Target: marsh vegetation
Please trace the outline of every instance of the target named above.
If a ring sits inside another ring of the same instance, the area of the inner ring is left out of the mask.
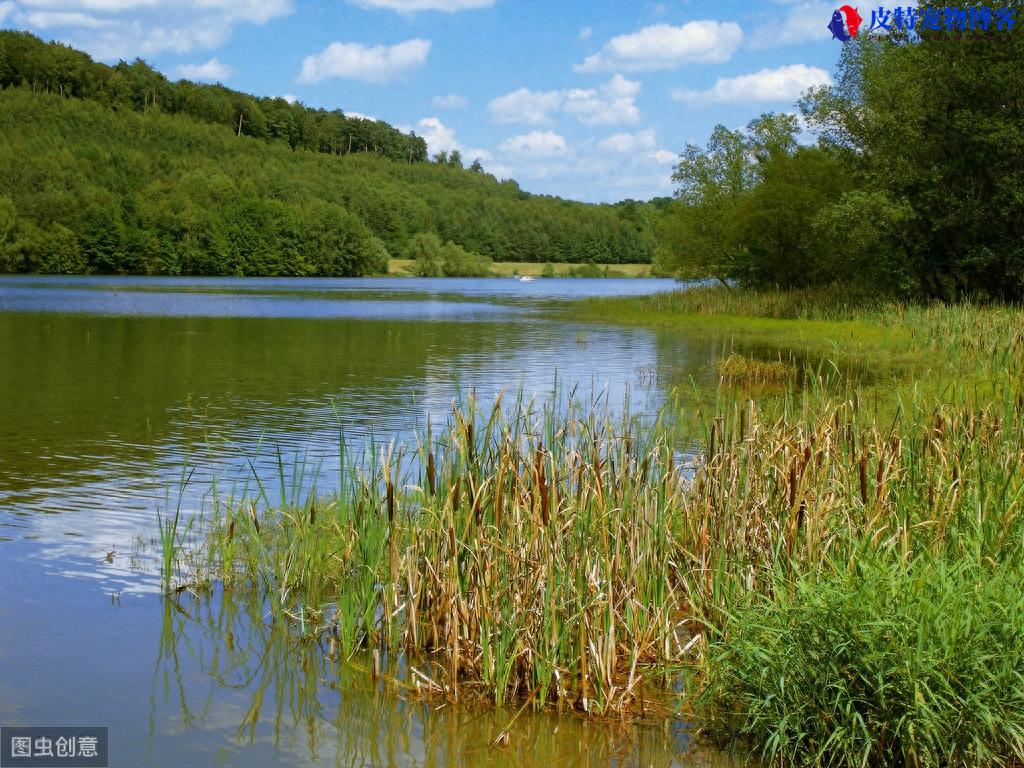
[[[665,303],[782,315],[782,324],[825,323],[853,336],[827,340],[837,357],[863,354],[891,318],[902,320],[886,343],[914,364],[900,378],[865,388],[829,364],[773,376],[777,364],[732,356],[720,360],[721,386],[685,396],[690,418],[673,418],[681,399],[656,419],[616,415],[598,403],[572,403],[561,411],[520,399],[481,410],[472,401],[454,409],[442,430],[424,432],[415,447],[389,446],[361,459],[347,459],[337,494],[310,494],[279,508],[267,497],[223,501],[202,529],[176,538],[165,575],[168,588],[223,586],[269,601],[273,615],[328,643],[332,653],[370,658],[377,674],[390,675],[380,660],[406,659],[409,695],[626,717],[689,712],[713,739],[742,744],[767,761],[789,764],[1006,764],[1024,757],[1021,687],[1024,629],[1021,600],[1024,481],[1024,405],[1021,313],[1015,309],[879,304],[856,310],[818,296],[815,321],[789,318],[802,312],[803,298],[705,290],[632,302],[638,315]],[[786,380],[786,388],[731,386],[736,378]],[[679,321],[700,322],[702,313],[672,313]]]

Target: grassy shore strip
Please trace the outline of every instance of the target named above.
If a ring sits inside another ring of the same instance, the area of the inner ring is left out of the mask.
[[[497,277],[527,276],[538,277],[572,277],[592,270],[592,265],[577,263],[496,262],[495,262],[491,265],[490,276]],[[651,277],[651,264],[613,264],[611,265],[596,265],[595,276],[620,277]],[[415,275],[414,260],[393,258],[389,262],[389,275],[406,277]]]
[[[1024,314],[1018,309],[999,306],[987,307],[967,303],[953,306],[907,304],[870,295],[859,294],[839,286],[804,290],[778,291],[770,290],[756,291],[710,286],[640,297],[598,298],[581,301],[575,314],[584,319],[704,333],[755,343],[768,344],[782,349],[812,351],[837,358],[858,357],[868,361],[890,363],[925,363],[953,372],[966,366],[999,364],[985,354],[993,341],[1020,339]],[[1001,345],[1001,355],[1009,348]]]

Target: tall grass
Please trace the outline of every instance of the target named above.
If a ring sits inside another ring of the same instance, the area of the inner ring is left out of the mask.
[[[639,707],[646,677],[661,678],[683,660],[688,636],[671,560],[674,548],[669,521],[685,487],[669,431],[657,425],[643,430],[635,419],[569,407],[564,414],[522,403],[481,412],[471,401],[466,410],[457,410],[442,435],[425,435],[414,456],[390,446],[371,467],[351,467],[341,493],[271,510],[251,502],[233,505],[211,522],[207,539],[187,557],[187,581],[199,585],[221,580],[228,589],[255,590],[269,598],[272,611],[308,625],[311,635],[327,632],[347,655],[363,649],[415,655],[422,661],[415,678],[425,691],[451,696],[485,696],[497,704],[518,701],[605,713]]]
[[[973,766],[1018,764],[1024,754],[1024,683],[1021,660],[1024,654],[1024,565],[1018,560],[987,563],[968,553],[960,560],[922,554],[907,562],[895,558],[865,559],[848,570],[817,577],[807,574],[767,595],[756,592],[728,621],[721,641],[711,644],[698,707],[708,732],[729,740],[742,735],[756,745],[759,753],[776,764],[856,766],[873,765]]]

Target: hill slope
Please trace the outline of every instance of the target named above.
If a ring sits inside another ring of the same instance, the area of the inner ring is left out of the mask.
[[[90,70],[88,57],[61,46],[41,44],[31,50],[76,63],[71,75],[52,74],[43,82],[44,64],[34,78],[26,76],[26,55],[11,56],[11,41],[21,45],[32,36],[0,32],[0,116],[0,264],[0,272],[280,275],[360,275],[386,271],[387,256],[403,256],[414,234],[430,232],[494,260],[619,263],[649,262],[654,240],[646,205],[591,205],[526,194],[512,181],[499,182],[488,174],[385,152],[329,152],[267,135],[247,134],[243,116],[241,134],[229,120],[201,119],[192,107],[167,110],[167,94],[129,104],[122,99],[124,71],[97,85],[97,73],[118,73],[119,67]],[[254,99],[220,87],[161,81],[179,94],[188,92],[190,105],[203,96]],[[368,123],[399,147],[399,137],[422,142],[381,123]]]

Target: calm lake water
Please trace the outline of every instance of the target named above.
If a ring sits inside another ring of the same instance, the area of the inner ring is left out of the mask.
[[[569,717],[523,714],[506,748],[486,748],[514,713],[427,708],[402,701],[354,666],[338,666],[271,627],[258,609],[215,596],[174,606],[160,597],[153,545],[157,511],[180,508],[187,516],[208,507],[214,483],[222,493],[251,491],[258,477],[270,489],[278,488],[279,462],[302,469],[303,484],[329,491],[339,473],[339,433],[351,452],[375,443],[410,442],[417,427],[447,420],[454,400],[473,392],[484,405],[502,391],[548,401],[576,387],[576,397],[621,405],[627,393],[633,410],[653,413],[662,403],[668,381],[709,380],[722,340],[576,322],[571,303],[583,297],[648,293],[678,287],[668,280],[367,280],[68,278],[0,278],[0,724],[109,726],[112,766],[417,765],[689,765],[724,761],[688,750],[687,728],[681,721],[628,731]]]

